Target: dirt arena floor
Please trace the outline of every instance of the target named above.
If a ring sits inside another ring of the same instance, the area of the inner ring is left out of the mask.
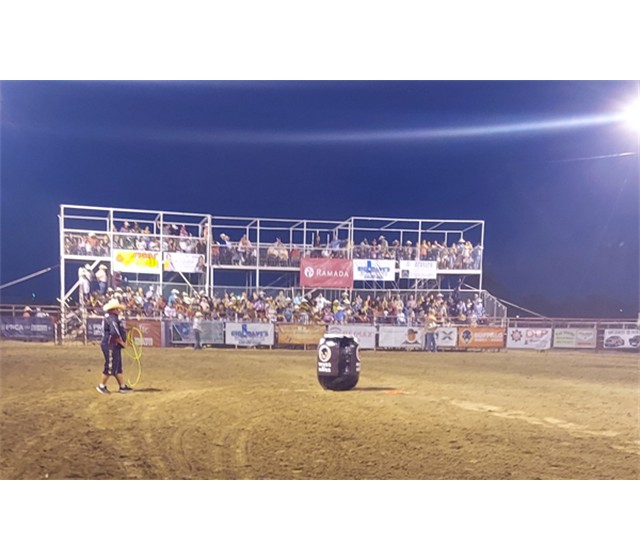
[[[211,480],[254,479],[374,480],[499,479],[638,479],[640,474],[640,375],[638,355],[588,352],[525,352],[473,353],[361,352],[362,372],[357,388],[346,392],[324,391],[316,380],[316,351],[206,349],[198,353],[189,348],[144,349],[142,376],[134,393],[101,395],[94,389],[100,378],[102,360],[99,346],[59,346],[5,341],[0,343],[0,478],[6,480],[69,479],[188,479]]]

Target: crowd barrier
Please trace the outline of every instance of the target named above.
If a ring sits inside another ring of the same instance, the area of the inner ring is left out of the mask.
[[[237,347],[302,347],[315,346],[325,333],[337,333],[353,335],[359,340],[361,349],[406,349],[425,350],[426,331],[423,326],[344,324],[320,325],[310,324],[216,321],[202,321],[201,341],[203,345]],[[533,325],[509,327],[479,326],[461,326],[439,327],[435,334],[437,347],[441,350],[545,350],[549,349],[640,350],[640,328],[610,328],[606,326],[574,327],[570,328]],[[126,322],[127,328],[137,327],[138,343],[145,346],[159,347],[193,345],[195,340],[191,321],[126,320]],[[55,341],[55,323],[49,318],[27,318],[0,316],[0,337],[7,339],[30,341]],[[102,318],[93,317],[86,320],[86,340],[95,342],[102,338]]]

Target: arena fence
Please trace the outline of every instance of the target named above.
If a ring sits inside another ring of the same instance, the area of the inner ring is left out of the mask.
[[[638,351],[640,347],[640,326],[634,321],[591,319],[512,319],[495,324],[439,326],[435,333],[436,345],[442,351],[560,350],[565,349],[599,351]],[[425,350],[427,334],[423,325],[367,324],[316,324],[227,321],[204,321],[201,339],[204,345],[215,347],[303,348],[314,347],[326,332],[356,335],[363,350]],[[4,339],[49,342],[64,344],[75,342],[87,343],[98,342],[102,336],[102,317],[75,315],[78,327],[63,337],[58,316],[52,313],[46,316],[28,317],[6,313],[0,314],[0,336]],[[141,334],[140,345],[155,347],[188,346],[195,342],[191,321],[170,320],[126,319],[127,328],[137,327]]]

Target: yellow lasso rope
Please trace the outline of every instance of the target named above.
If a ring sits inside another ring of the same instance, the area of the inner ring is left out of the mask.
[[[135,365],[133,369],[135,373],[134,373],[126,380],[129,386],[134,387],[139,383],[142,371],[141,361],[142,351],[142,334],[139,328],[133,327],[127,331],[125,352],[132,360]]]

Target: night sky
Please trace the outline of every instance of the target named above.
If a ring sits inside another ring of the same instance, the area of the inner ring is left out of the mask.
[[[638,131],[620,121],[620,113],[638,98],[638,81],[274,81],[223,82],[7,81],[1,83],[1,284],[58,264],[58,211],[61,204],[209,213],[222,216],[340,220],[353,216],[431,219],[485,220],[484,286],[497,297],[549,316],[636,318],[639,308],[639,180]],[[57,270],[1,292],[2,302],[55,303],[59,279]]]

